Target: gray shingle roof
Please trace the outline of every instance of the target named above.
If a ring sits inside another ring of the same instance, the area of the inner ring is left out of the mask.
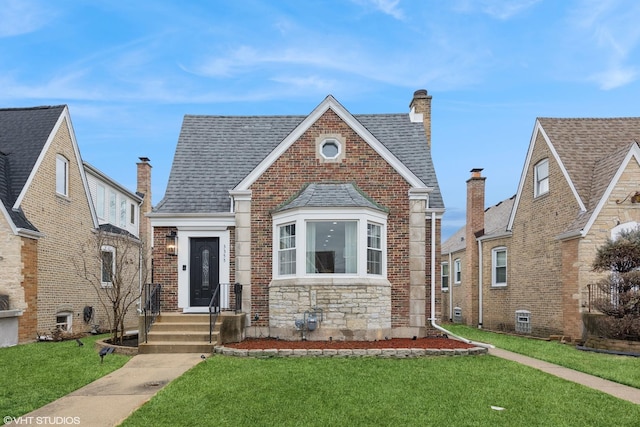
[[[153,211],[160,213],[209,213],[229,211],[229,191],[254,170],[307,116],[197,116],[187,115],[184,119],[175,154],[165,196]],[[423,123],[411,123],[408,114],[353,115],[354,117],[419,178],[427,185],[434,188],[430,198],[430,206],[434,208],[444,208],[430,152],[427,147]]]
[[[18,196],[22,190],[46,142],[65,107],[65,105],[28,108],[20,108],[0,109],[0,154],[0,198],[15,224],[19,228],[25,228],[37,231],[35,227],[28,221],[21,210],[16,211],[12,209]]]
[[[291,209],[306,207],[314,207],[318,208],[329,207],[354,207],[374,209],[386,212],[387,210],[363,194],[357,187],[350,183],[311,183],[304,188],[291,200],[286,202],[281,206],[275,209],[275,213]]]
[[[509,219],[515,200],[515,195],[486,209],[484,216],[484,233],[483,237],[486,238],[496,235],[502,234],[506,231]],[[466,243],[465,239],[466,231],[464,226],[458,230],[442,244],[440,253],[447,254],[459,251],[466,248]]]

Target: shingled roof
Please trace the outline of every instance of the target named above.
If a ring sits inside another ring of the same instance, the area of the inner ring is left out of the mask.
[[[259,165],[307,116],[199,116],[187,115],[184,119],[175,154],[165,196],[153,211],[159,213],[212,213],[229,211],[229,192]],[[444,208],[430,152],[428,148],[423,123],[412,123],[408,114],[372,114],[352,116],[358,121],[414,174],[427,186],[434,189],[430,195],[430,207],[435,208]]]
[[[567,172],[568,176],[587,212],[579,213],[574,221],[566,231],[580,230],[585,226],[632,146],[640,140],[640,117],[631,117],[627,118],[539,118],[538,121],[558,155]]]
[[[61,105],[29,108],[20,108],[0,109],[0,198],[16,227],[37,231],[24,215],[21,209],[12,209],[17,198],[22,191],[33,168],[65,106]]]
[[[486,209],[484,215],[484,231],[483,238],[489,238],[495,236],[502,235],[506,232],[509,219],[515,198],[515,195],[498,203]],[[465,226],[459,229],[442,244],[441,249],[441,253],[446,254],[457,252],[466,248],[465,234]]]
[[[387,210],[362,193],[354,184],[348,183],[312,183],[307,186],[290,200],[286,202],[274,211],[279,212],[291,209],[309,207],[317,208],[330,207],[352,207],[372,209],[387,212]]]

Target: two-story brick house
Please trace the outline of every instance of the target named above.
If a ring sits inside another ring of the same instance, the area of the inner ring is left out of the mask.
[[[430,153],[431,98],[424,89],[416,92],[410,106],[410,113],[353,115],[330,95],[307,116],[185,116],[165,196],[150,215],[154,233],[154,281],[163,284],[163,310],[184,313],[206,313],[213,283],[242,283],[242,308],[246,315],[246,335],[299,339],[307,313],[318,315],[317,329],[309,329],[306,339],[380,339],[385,337],[424,335],[438,307],[432,309],[431,286],[435,286],[435,266],[439,264],[440,222],[444,207]],[[177,236],[177,256],[164,248],[167,236],[172,240]]]
[[[80,258],[80,244],[93,239],[99,224],[67,106],[0,109],[0,220],[0,291],[4,306],[0,307],[1,347],[35,340],[38,336],[49,335],[55,328],[78,332],[90,330],[95,323],[106,327],[105,313],[94,289],[80,278],[74,261]],[[93,260],[92,270],[100,271],[102,267],[99,260]],[[140,198],[136,196],[130,200],[139,206]],[[103,182],[114,182],[105,176]],[[136,325],[134,315],[131,324]]]
[[[485,178],[480,175],[481,169],[474,169],[467,183],[467,225],[443,243],[443,275],[448,283],[448,291],[442,295],[450,319],[495,330],[516,331],[540,336],[559,335],[580,339],[583,335],[582,314],[588,310],[588,286],[601,276],[593,272],[591,267],[597,248],[609,238],[614,238],[621,229],[635,227],[640,221],[640,192],[640,118],[566,119],[540,118],[536,121],[516,195],[484,211]]]

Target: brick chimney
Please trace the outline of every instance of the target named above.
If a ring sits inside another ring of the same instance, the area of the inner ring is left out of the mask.
[[[468,287],[468,292],[465,293],[467,300],[465,305],[469,310],[467,318],[467,323],[474,325],[478,325],[479,313],[479,258],[478,245],[476,239],[484,234],[485,190],[485,182],[486,178],[481,175],[482,168],[475,168],[471,170],[471,176],[467,181],[466,224],[465,238],[466,242],[465,256],[466,260],[466,267],[463,273],[465,275],[464,282]]]
[[[413,98],[410,104],[410,113],[411,121],[414,122],[422,121],[424,126],[428,147],[431,148],[431,104],[432,96],[428,94],[427,89],[420,89],[416,91],[415,90]]]
[[[152,207],[151,180],[151,170],[150,159],[147,157],[139,157],[140,162],[137,163],[137,192],[143,199],[140,209],[139,218],[139,222],[140,238],[144,245],[146,253],[145,257],[147,264],[147,268],[150,273],[151,266],[151,239],[152,233],[150,221],[146,214],[151,213]],[[148,278],[150,281],[150,274]]]

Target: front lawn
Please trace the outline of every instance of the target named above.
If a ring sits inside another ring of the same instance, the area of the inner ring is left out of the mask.
[[[79,346],[76,341],[52,342],[39,342],[0,349],[0,415],[5,416],[18,417],[43,406],[123,366],[131,357],[115,354],[110,354],[104,358],[104,363],[100,363],[100,358],[94,346],[95,340],[107,337],[103,335],[82,338],[83,346]]]
[[[556,341],[547,341],[536,339],[491,332],[457,324],[448,324],[444,327],[457,335],[473,340],[488,343],[502,349],[525,355],[596,376],[640,389],[640,357],[621,356],[577,350],[574,345],[560,343]]]
[[[350,358],[274,358],[270,359],[240,358],[217,355],[198,365],[170,384],[124,422],[124,426],[224,425],[233,426],[418,426],[454,425],[467,426],[637,426],[640,418],[640,405],[636,405],[512,362],[490,356],[429,357],[410,359]]]

